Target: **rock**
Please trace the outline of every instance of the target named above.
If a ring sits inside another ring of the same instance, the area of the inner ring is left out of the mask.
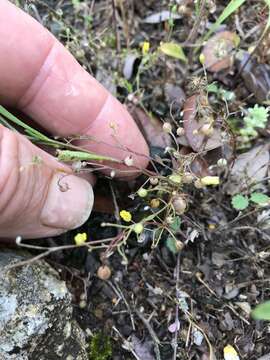
[[[25,253],[8,251],[0,251],[0,359],[33,360],[55,360],[59,359],[80,360],[89,359],[85,350],[85,341],[83,332],[72,318],[71,296],[64,282],[59,280],[57,272],[53,269],[44,261],[38,261],[31,264],[9,269],[7,267],[17,262],[24,261],[30,256]]]

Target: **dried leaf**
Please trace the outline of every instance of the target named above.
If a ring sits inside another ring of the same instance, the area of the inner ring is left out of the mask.
[[[213,72],[218,72],[227,69],[231,67],[233,63],[233,56],[232,52],[235,47],[239,44],[239,38],[235,33],[227,31],[223,31],[218,33],[208,40],[206,44],[203,49],[200,59],[203,64],[208,71]]]
[[[141,341],[134,335],[133,334],[131,340],[133,348],[133,349],[140,359],[147,360],[155,360],[155,358],[152,354],[152,348],[153,346],[151,341]]]
[[[134,54],[131,53],[126,56],[123,69],[123,74],[125,78],[125,79],[129,80],[132,76],[134,71],[134,65],[137,59],[138,59],[138,55]]]
[[[155,24],[163,22],[171,19],[173,20],[180,19],[181,17],[181,15],[170,12],[172,11],[165,10],[164,11],[158,12],[150,15],[146,17],[143,21],[145,23],[151,24]]]
[[[170,135],[164,132],[162,124],[156,117],[152,116],[151,117],[145,112],[141,109],[137,107],[129,107],[130,114],[132,115],[137,124],[144,136],[148,144],[149,145],[162,148],[171,147],[171,139]]]
[[[267,64],[260,64],[254,59],[250,59],[250,53],[242,51],[238,55],[238,61],[236,64],[240,72],[241,70],[241,76],[247,89],[254,94],[256,101],[260,104],[264,103],[265,101],[269,100],[270,88],[270,66]]]
[[[202,150],[211,150],[221,146],[222,142],[221,141],[221,137],[219,129],[214,129],[213,135],[209,138],[208,138],[202,134],[200,134],[199,129],[201,128],[202,124],[198,121],[197,117],[197,104],[199,95],[193,95],[186,100],[184,107],[184,122],[185,136],[190,146],[194,151],[198,152]]]
[[[167,104],[171,106],[174,111],[181,110],[184,102],[186,98],[185,94],[182,88],[181,87],[171,83],[166,83],[164,87],[164,91]]]
[[[241,192],[254,183],[255,183],[264,179],[266,175],[269,163],[269,145],[262,145],[257,147],[253,148],[249,151],[238,156],[233,165],[229,182],[227,188],[227,193],[233,195]]]

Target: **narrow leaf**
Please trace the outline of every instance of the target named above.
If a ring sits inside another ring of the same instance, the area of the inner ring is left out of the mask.
[[[57,150],[57,157],[59,161],[67,162],[74,161],[90,161],[94,160],[99,161],[109,161],[116,162],[120,163],[120,161],[116,159],[106,156],[100,155],[93,153],[80,151],[64,150]]]
[[[211,27],[207,33],[204,38],[204,42],[205,41],[209,38],[212,33],[216,31],[221,24],[232,14],[238,10],[238,8],[247,0],[231,0],[229,3],[218,18],[217,20]],[[268,1],[270,0],[265,0]]]

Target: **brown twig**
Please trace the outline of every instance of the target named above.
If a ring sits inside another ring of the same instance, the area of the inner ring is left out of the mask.
[[[116,46],[117,52],[118,54],[122,51],[121,50],[120,38],[117,25],[116,12],[116,5],[115,0],[111,0],[112,4],[113,14],[113,18],[114,28],[116,40]]]

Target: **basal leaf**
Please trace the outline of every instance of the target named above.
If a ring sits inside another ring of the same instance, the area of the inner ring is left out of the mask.
[[[250,200],[255,203],[260,205],[269,203],[270,199],[270,197],[265,194],[256,192],[255,192],[251,194]]]
[[[240,194],[238,194],[234,196],[233,195],[231,203],[234,209],[239,210],[243,210],[247,208],[249,204],[249,202],[248,198]]]
[[[252,317],[256,320],[270,320],[270,301],[267,301],[263,303],[258,305],[252,312]]]

